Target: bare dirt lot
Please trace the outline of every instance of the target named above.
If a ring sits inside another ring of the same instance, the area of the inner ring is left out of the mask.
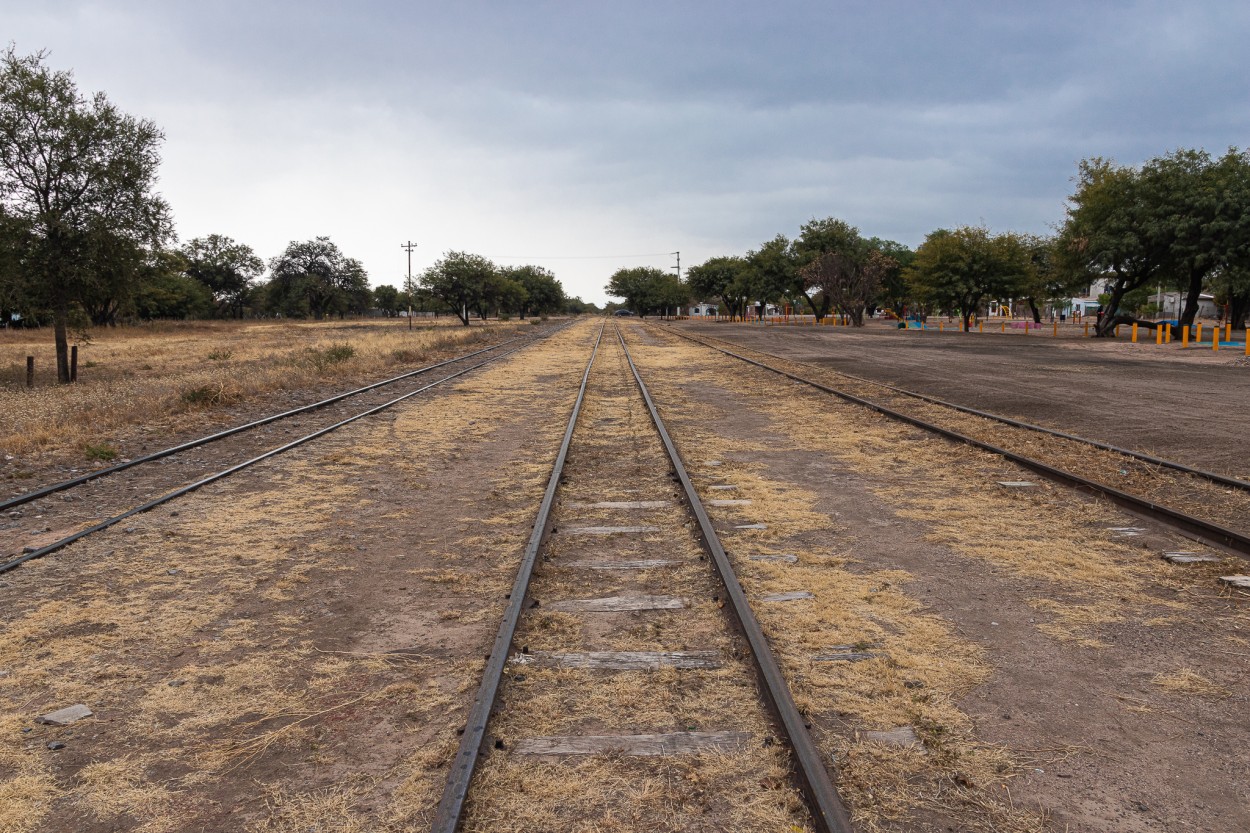
[[[900,331],[874,321],[863,329],[680,322],[674,326],[804,362],[816,364],[956,402],[1231,475],[1250,478],[1250,369],[1240,351],[1152,344],[1049,337],[1045,335]]]

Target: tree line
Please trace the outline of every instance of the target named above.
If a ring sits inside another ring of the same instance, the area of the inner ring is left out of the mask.
[[[1050,235],[992,231],[980,225],[933,230],[914,251],[900,242],[863,236],[855,226],[833,217],[808,221],[793,240],[781,234],[742,255],[718,256],[690,269],[684,283],[662,269],[648,268],[621,269],[612,276],[606,290],[640,315],[660,313],[695,300],[717,301],[729,316],[746,316],[748,305],[785,304],[821,319],[834,312],[858,325],[875,310],[957,314],[967,323],[991,302],[1012,299],[1026,304],[1034,321],[1041,322],[1043,308],[1104,284],[1096,335],[1109,336],[1118,324],[1138,322],[1154,328],[1156,321],[1137,317],[1160,312],[1149,296],[1158,288],[1183,294],[1179,325],[1193,324],[1202,292],[1211,293],[1235,328],[1244,329],[1250,308],[1250,152],[1231,149],[1218,159],[1203,150],[1182,149],[1152,159],[1140,166],[1124,166],[1099,158],[1082,161],[1063,223]]]

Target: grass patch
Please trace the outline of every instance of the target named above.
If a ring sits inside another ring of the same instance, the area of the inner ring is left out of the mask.
[[[356,349],[348,342],[335,342],[325,347],[317,348],[307,348],[304,358],[318,373],[323,373],[335,365],[348,361],[356,355]]]
[[[118,454],[117,449],[106,443],[97,443],[99,444],[86,443],[83,448],[84,454],[89,460],[106,462],[111,461],[117,458]]]
[[[207,354],[207,358],[212,361],[223,362],[232,358],[234,354],[232,349],[216,349],[211,351]]]

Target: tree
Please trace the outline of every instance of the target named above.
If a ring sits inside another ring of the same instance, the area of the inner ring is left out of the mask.
[[[651,313],[659,313],[684,305],[689,299],[689,288],[678,280],[676,276],[656,267],[636,267],[619,270],[612,275],[605,291],[611,296],[624,298],[628,307],[642,318]]]
[[[862,326],[864,307],[874,299],[876,288],[867,297],[863,297],[865,287],[860,283],[870,250],[856,228],[841,220],[831,217],[819,220],[814,219],[803,225],[793,245],[794,257],[799,266],[797,273],[799,279],[795,288],[802,294],[819,322],[835,307],[850,315],[857,326]],[[837,284],[836,296],[842,301],[835,300],[830,287],[817,278]],[[878,282],[882,276],[873,269],[873,278]],[[845,304],[860,304],[858,311]]]
[[[880,289],[877,297],[874,301],[876,306],[884,307],[891,310],[900,318],[904,316],[908,305],[911,301],[911,290],[903,275],[914,259],[915,252],[905,245],[897,242],[873,237],[866,241],[869,248],[879,252],[893,262],[882,274]]]
[[[213,295],[207,286],[187,274],[186,263],[180,252],[160,251],[147,258],[141,267],[143,273],[131,299],[134,314],[141,319],[148,320],[164,318],[172,319],[205,318],[211,315],[215,307]]]
[[[271,278],[268,287],[270,308],[287,316],[321,318],[332,313],[359,312],[367,311],[372,298],[366,273],[359,261],[346,257],[328,237],[318,237],[309,241],[290,243],[283,254],[270,260]]]
[[[732,318],[743,318],[752,295],[747,263],[743,257],[714,257],[701,264],[690,268],[687,272],[687,283],[692,294],[701,299],[719,298]]]
[[[745,259],[747,267],[745,279],[751,295],[757,304],[765,304],[785,298],[795,298],[803,295],[800,278],[798,274],[799,263],[791,243],[784,235],[779,234],[756,249],[748,252]]]
[[[182,247],[181,252],[186,262],[186,274],[202,283],[209,291],[219,311],[227,313],[233,317],[242,317],[248,295],[253,284],[264,272],[264,263],[249,246],[238,243],[229,237],[211,233],[208,237],[195,238]]]
[[[1111,280],[1105,310],[1096,332],[1100,338],[1110,335],[1118,324],[1134,322],[1133,316],[1121,313],[1120,307],[1125,294],[1153,282],[1162,281],[1172,263],[1173,224],[1169,221],[1165,198],[1166,184],[1157,178],[1100,158],[1080,162],[1077,191],[1070,197],[1066,221],[1059,235],[1057,250],[1058,265],[1068,278],[1090,282],[1108,275]]]
[[[930,233],[918,249],[906,277],[920,300],[960,312],[965,329],[969,326],[971,317],[979,308],[983,300],[1016,294],[1028,277],[1031,267],[1027,249],[1018,235],[1008,233],[992,236],[984,227],[961,227],[954,230],[938,230]]]
[[[374,288],[373,293],[374,301],[379,309],[389,317],[394,317],[401,308],[401,294],[396,287],[389,285],[384,285]]]
[[[519,284],[524,289],[525,299],[518,310],[522,318],[528,315],[542,315],[561,311],[567,305],[563,287],[551,271],[539,266],[525,265],[517,267],[508,267],[501,270],[503,275]]]
[[[897,266],[897,262],[875,250],[868,250],[862,258],[836,250],[821,254],[799,271],[807,286],[819,288],[822,298],[820,307],[826,315],[830,307],[844,312],[856,327],[863,327],[865,310],[877,295],[883,278],[893,268]],[[823,315],[813,303],[813,309],[819,318]]]
[[[497,272],[495,265],[484,257],[463,252],[450,251],[420,275],[420,285],[455,312],[465,326],[469,326],[471,311],[479,308],[487,291],[489,283]]]
[[[30,231],[24,266],[35,277],[36,291],[52,312],[59,381],[69,382],[68,327],[73,304],[92,290],[97,271],[90,257],[93,244],[108,236],[153,249],[173,235],[167,203],[154,192],[162,133],[152,122],[135,118],[118,110],[101,92],[86,100],[78,91],[71,73],[53,71],[44,64],[45,52],[19,57],[11,45],[0,59],[0,204],[7,215],[23,222]]]

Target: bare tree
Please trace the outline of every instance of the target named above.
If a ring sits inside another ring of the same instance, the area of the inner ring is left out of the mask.
[[[863,327],[865,309],[876,297],[884,277],[897,264],[895,260],[873,249],[862,258],[836,251],[821,254],[800,271],[808,287],[817,287],[828,300],[832,308],[847,315],[854,326]]]

